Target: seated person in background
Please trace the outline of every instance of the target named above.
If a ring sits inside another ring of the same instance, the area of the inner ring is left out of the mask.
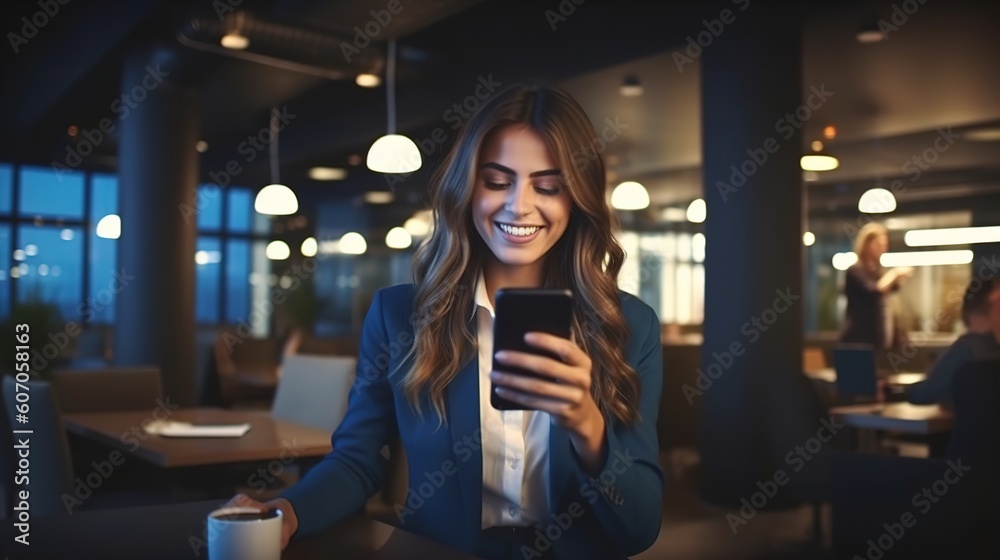
[[[950,404],[952,381],[956,372],[963,366],[972,362],[990,360],[1000,360],[1000,277],[985,281],[973,280],[965,292],[962,307],[962,317],[968,331],[961,336],[942,354],[929,371],[926,380],[909,386],[906,390],[906,397],[909,402],[916,404]]]

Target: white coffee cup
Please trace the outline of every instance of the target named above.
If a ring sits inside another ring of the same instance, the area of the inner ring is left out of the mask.
[[[212,511],[208,516],[207,528],[209,560],[280,560],[281,548],[282,512],[278,509],[262,512],[255,508],[247,507],[226,507]]]

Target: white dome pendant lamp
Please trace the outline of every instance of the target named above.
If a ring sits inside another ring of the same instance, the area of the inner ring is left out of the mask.
[[[269,146],[271,174],[271,182],[259,191],[255,199],[254,208],[257,213],[268,215],[291,215],[296,213],[298,209],[298,201],[293,191],[285,185],[280,183],[278,171],[278,138],[279,134],[278,119],[278,113],[277,109],[272,109],[270,120],[271,141]]]
[[[420,168],[422,163],[419,149],[411,139],[403,135],[395,134],[395,81],[396,47],[395,39],[389,39],[388,44],[388,51],[386,73],[386,80],[388,119],[388,127],[387,134],[381,137],[374,142],[368,152],[366,163],[368,168],[375,172],[397,174],[414,172]]]

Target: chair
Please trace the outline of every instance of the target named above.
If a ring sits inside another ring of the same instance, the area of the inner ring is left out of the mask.
[[[62,498],[64,494],[73,495],[73,473],[70,453],[58,403],[50,384],[42,381],[29,381],[27,385],[30,396],[30,422],[25,427],[34,431],[30,436],[30,511],[32,519],[67,514]],[[7,419],[12,427],[21,425],[16,422],[16,380],[7,375],[3,380],[3,393]],[[16,443],[19,434],[13,434]]]
[[[86,412],[152,409],[158,405],[157,400],[164,398],[160,370],[154,366],[138,366],[80,370],[57,370],[52,373],[51,382],[61,413],[81,413]]]
[[[309,355],[292,355],[286,357],[281,367],[281,374],[271,410],[272,416],[278,419],[334,432],[346,412],[349,392],[354,379],[357,358],[349,357],[315,356]]]
[[[974,550],[992,546],[1000,519],[1000,486],[996,474],[1000,469],[1000,361],[971,363],[957,372],[953,385],[956,422],[945,456],[940,458],[914,458],[844,452],[836,459],[833,480],[833,536],[834,552],[845,557],[864,555],[872,542],[881,538],[893,547],[885,558],[976,557]],[[897,524],[905,512],[914,515],[917,523],[900,538],[883,537],[889,524],[898,534]],[[970,468],[955,482],[946,481],[946,473],[954,470],[955,464]],[[934,489],[938,502],[913,498],[928,488]]]
[[[835,387],[839,396],[851,400],[873,400],[877,394],[878,379],[875,354],[874,350],[869,346],[839,346],[833,350],[834,364],[836,375]]]

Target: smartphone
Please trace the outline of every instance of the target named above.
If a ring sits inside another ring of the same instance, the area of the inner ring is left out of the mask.
[[[493,346],[494,353],[500,350],[512,350],[544,355],[557,359],[556,355],[529,345],[524,340],[525,333],[534,331],[550,333],[567,339],[571,338],[571,331],[573,308],[573,293],[567,289],[529,288],[500,288],[495,295],[495,312]],[[496,395],[495,386],[491,383],[491,405],[498,410],[522,410],[528,408]],[[509,373],[539,377],[535,372],[499,363],[493,358],[493,369]]]

